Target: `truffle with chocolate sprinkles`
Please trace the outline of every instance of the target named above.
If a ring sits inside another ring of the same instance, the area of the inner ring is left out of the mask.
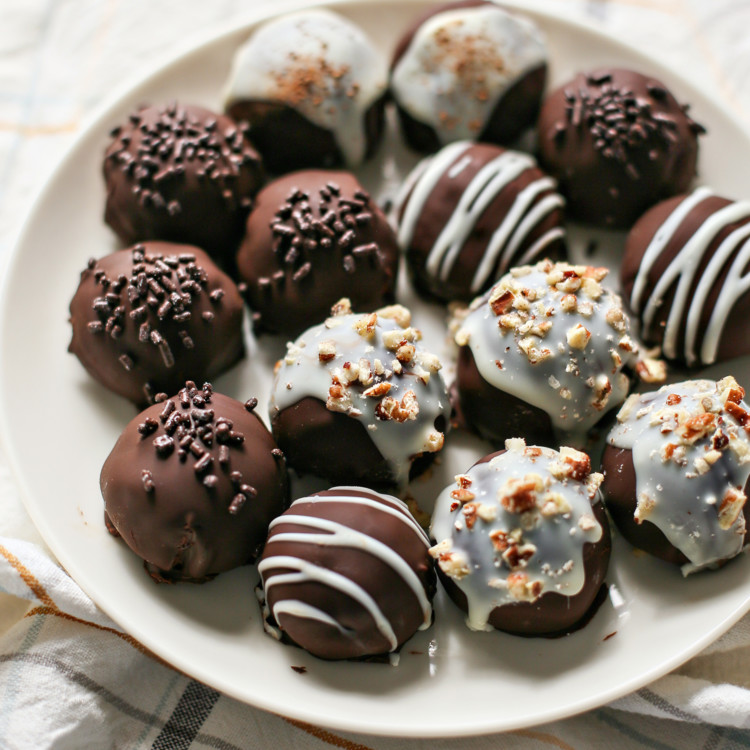
[[[111,131],[112,141],[106,151],[103,168],[107,191],[105,220],[125,244],[152,239],[196,244],[221,261],[230,261],[242,234],[244,222],[255,194],[263,182],[263,172],[259,156],[246,137],[246,124],[238,124],[230,118],[196,106],[170,104],[165,106],[147,106],[131,114],[127,122]]]
[[[629,70],[612,68],[583,73],[551,94],[543,104],[539,122],[539,155],[542,166],[559,180],[560,189],[567,199],[567,208],[571,216],[590,223],[615,228],[628,228],[645,210],[658,201],[687,190],[696,172],[698,136],[706,131],[687,114],[688,106],[680,104],[663,84],[654,78]]]
[[[73,330],[69,351],[75,354],[92,377],[107,388],[141,406],[151,403],[158,392],[175,392],[188,378],[211,379],[235,364],[245,354],[242,333],[243,302],[234,282],[218,268],[206,253],[196,247],[160,242],[147,242],[111,254],[99,260],[91,259],[82,273],[80,283],[70,305],[70,320]]]
[[[373,309],[393,300],[398,267],[399,254],[396,237],[384,215],[354,176],[346,172],[308,170],[287,175],[270,183],[257,195],[257,203],[247,222],[247,231],[237,256],[238,274],[247,286],[245,297],[255,316],[256,330],[295,336],[313,323],[323,321],[334,303],[346,295],[356,309]]]
[[[265,425],[248,405],[214,391],[208,382],[199,389],[193,381],[187,381],[177,395],[154,404],[132,420],[124,430],[102,468],[100,483],[105,505],[105,521],[112,534],[121,536],[131,549],[144,560],[146,569],[156,581],[204,581],[219,573],[253,561],[263,546],[270,522],[283,511],[289,501],[286,462]]]

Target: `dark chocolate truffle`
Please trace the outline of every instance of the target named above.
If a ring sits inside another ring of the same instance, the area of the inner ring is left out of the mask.
[[[320,8],[285,15],[263,26],[237,51],[225,93],[227,113],[251,123],[253,142],[260,151],[269,170],[276,173],[311,167],[355,166],[372,155],[382,135],[387,84],[387,63],[362,30],[343,17]]]
[[[417,290],[445,302],[456,299],[468,301],[485,290],[511,267],[537,261],[543,257],[561,258],[565,252],[565,231],[562,225],[563,198],[556,192],[556,182],[537,168],[535,160],[526,154],[490,145],[462,141],[445,146],[439,153],[420,162],[406,181],[398,206],[399,242],[406,254],[408,266]]]
[[[201,381],[213,378],[234,365],[244,354],[242,331],[243,305],[237,287],[202,250],[189,246],[158,242],[147,242],[88,262],[70,306],[70,320],[73,330],[69,351],[75,354],[92,377],[111,390],[140,406],[150,403],[158,392],[175,393],[190,377]]]
[[[614,228],[629,228],[644,211],[658,201],[687,190],[695,174],[698,151],[698,136],[705,130],[686,114],[687,107],[681,105],[660,81],[636,72],[622,69],[603,69],[588,73],[583,73],[551,94],[544,102],[539,121],[539,155],[542,166],[559,180],[560,190],[566,196],[569,215],[589,223]]]
[[[410,325],[410,314],[404,307],[396,306],[365,314],[352,314],[347,300],[343,300],[325,322],[308,330],[288,347],[287,355],[279,364],[274,381],[270,410],[272,430],[290,465],[300,473],[323,477],[334,483],[350,482],[376,488],[405,487],[415,459],[441,451],[451,412],[448,394],[439,372],[441,365],[437,357],[424,350],[419,343],[420,333]]]
[[[273,522],[259,565],[267,612],[267,631],[278,638],[284,635],[309,652],[324,659],[352,659],[395,652],[419,629],[428,628],[432,621],[431,601],[435,591],[435,571],[428,551],[429,539],[401,500],[358,487],[336,487],[295,501],[287,511]]]
[[[535,122],[546,80],[547,64],[547,48],[539,29],[526,17],[508,13],[492,2],[470,0],[436,6],[418,19],[403,36],[396,47],[391,66],[391,91],[396,102],[403,132],[408,143],[417,150],[431,152],[453,141],[468,139],[507,144]]]
[[[245,220],[255,194],[263,182],[263,172],[259,156],[245,136],[244,130],[228,117],[196,106],[172,104],[164,106],[148,106],[134,112],[126,123],[112,131],[113,139],[106,152],[103,168],[107,193],[105,220],[125,244],[148,240],[164,240],[197,245],[221,262],[231,262],[242,234]]]
[[[255,560],[263,546],[270,521],[285,509],[288,499],[286,463],[267,428],[253,411],[256,401],[240,402],[212,391],[208,383],[200,389],[188,381],[178,395],[149,407],[128,424],[104,464],[100,480],[105,506],[105,519],[111,532],[122,537],[128,546],[145,561],[146,568],[156,581],[203,581],[219,573]]]
[[[750,539],[746,507],[747,493],[750,488],[750,408],[743,400],[745,391],[729,376],[719,381],[699,380],[667,385],[654,392],[631,396],[617,415],[617,424],[609,434],[603,458],[604,481],[602,488],[608,510],[621,533],[634,545],[660,558],[682,566],[684,575],[706,568],[713,568],[739,554]]]
[[[610,534],[599,490],[602,474],[592,473],[589,455],[570,448],[553,449],[527,446],[522,439],[510,439],[506,450],[486,456],[465,473],[456,476],[456,486],[448,487],[437,499],[430,533],[437,542],[430,551],[438,563],[440,576],[451,598],[467,613],[467,625],[474,630],[497,629],[520,635],[560,635],[587,623],[607,573],[611,547]]]
[[[275,180],[259,193],[256,205],[248,220],[246,234],[237,256],[238,274],[247,285],[246,300],[255,314],[255,329],[294,337],[310,326],[311,322],[323,320],[336,302],[345,295],[357,309],[373,309],[393,300],[398,268],[399,254],[396,236],[384,215],[352,174],[311,170],[294,173]]]
[[[664,357],[692,366],[705,365],[750,353],[750,338],[747,334],[747,321],[750,314],[750,289],[748,273],[750,265],[750,201],[735,202],[715,195],[707,188],[701,186],[692,193],[667,200],[652,208],[638,221],[629,234],[621,269],[621,279],[624,297],[630,308],[641,320],[640,336],[646,344],[661,346]]]
[[[474,301],[467,312],[460,312],[455,339],[460,348],[455,386],[462,414],[469,426],[499,447],[508,438],[520,435],[529,440],[552,446],[570,442],[583,447],[588,432],[609,410],[623,402],[629,390],[629,379],[622,369],[635,361],[636,344],[628,336],[629,323],[618,296],[601,286],[607,269],[542,261],[534,266],[517,267],[501,279],[486,295]]]

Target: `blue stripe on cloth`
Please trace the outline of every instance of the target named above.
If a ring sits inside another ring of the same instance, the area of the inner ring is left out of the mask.
[[[220,693],[215,690],[195,681],[191,681],[187,686],[170,717],[152,746],[152,750],[187,750],[195,738],[219,697]]]

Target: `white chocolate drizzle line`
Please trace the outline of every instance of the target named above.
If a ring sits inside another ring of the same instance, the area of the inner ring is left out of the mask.
[[[670,263],[655,285],[649,297],[643,301],[649,274],[655,263],[682,223],[700,203],[714,194],[710,189],[702,186],[682,201],[657,231],[643,256],[631,295],[631,307],[635,310],[642,309],[643,335],[648,336],[652,329],[654,318],[666,293],[676,281],[677,287],[664,331],[663,352],[669,358],[677,358],[677,344],[682,320],[686,323],[684,358],[690,366],[699,361],[710,365],[716,359],[721,333],[736,302],[750,287],[750,275],[741,275],[750,260],[750,249],[746,241],[750,234],[750,226],[744,225],[733,231],[718,247],[708,264],[691,299],[689,293],[698,269],[712,241],[723,228],[735,222],[750,218],[750,202],[744,201],[732,203],[708,216]],[[727,261],[740,244],[742,245],[721,288],[698,354],[696,347],[700,321],[705,304]]]

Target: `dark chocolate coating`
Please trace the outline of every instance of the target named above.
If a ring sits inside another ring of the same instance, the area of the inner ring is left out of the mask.
[[[658,527],[647,519],[638,524],[633,517],[637,507],[636,484],[636,474],[631,450],[607,445],[602,456],[602,471],[605,477],[601,488],[609,514],[623,537],[634,546],[670,563],[681,566],[689,562],[688,558],[672,544]],[[744,544],[750,544],[750,518],[746,504],[743,513],[747,525]],[[750,490],[750,479],[743,490],[747,494]],[[673,487],[676,494],[681,491],[679,487]]]
[[[324,320],[336,302],[344,296],[349,298],[354,309],[371,310],[393,301],[398,265],[399,252],[395,235],[383,213],[351,173],[310,170],[290,174],[273,181],[258,194],[256,205],[247,222],[247,231],[237,256],[238,274],[247,285],[246,300],[255,314],[255,329],[294,337],[310,326],[311,322]]]
[[[552,447],[559,447],[549,415],[543,410],[531,405],[515,396],[498,389],[483,379],[477,367],[470,346],[459,347],[454,393],[460,404],[460,412],[467,425],[495,447],[501,447],[507,439],[522,436],[529,445],[542,445]]]
[[[294,522],[285,523],[283,514],[270,533],[260,561],[279,555],[291,556],[346,577],[369,594],[392,627],[400,648],[424,622],[424,614],[412,589],[394,569],[376,556],[354,546],[317,544],[277,539],[279,534],[321,532]],[[277,603],[286,600],[299,601],[321,610],[342,626],[342,630],[318,620],[285,614],[280,615],[278,625],[292,641],[316,656],[325,659],[353,659],[390,652],[390,644],[378,629],[372,616],[352,598],[322,582],[305,581],[296,583],[279,583],[267,589],[267,603],[271,611]],[[436,586],[434,567],[426,545],[412,528],[386,510],[347,502],[314,503],[316,496],[336,496],[359,497],[393,508],[376,494],[363,488],[346,487],[315,493],[308,502],[299,501],[284,515],[297,515],[334,522],[362,533],[384,544],[398,554],[418,577],[429,600],[433,598]],[[278,571],[285,570],[272,568],[261,573],[264,585]],[[396,511],[408,515],[407,510]]]
[[[261,550],[271,520],[282,512],[289,501],[285,462],[266,426],[245,404],[205,388],[198,390],[191,382],[178,395],[148,408],[128,424],[102,467],[100,482],[105,505],[105,518],[137,555],[144,559],[148,571],[156,581],[203,581],[217,574],[254,560]]]
[[[692,120],[670,92],[656,79],[626,69],[608,68],[580,74],[548,96],[543,104],[539,119],[539,158],[543,167],[559,180],[561,192],[566,196],[568,213],[573,217],[585,222],[611,228],[627,228],[650,206],[658,201],[687,190],[695,174],[698,151],[698,136],[705,130]]]
[[[271,425],[273,434],[290,465],[300,474],[310,474],[325,478],[333,484],[345,483],[361,485],[378,490],[393,490],[397,482],[391,467],[375,446],[363,423],[342,413],[328,410],[323,402],[313,398],[307,397],[273,415]],[[425,470],[435,454],[430,453],[414,457],[410,479]],[[446,427],[438,417],[434,428],[442,432]]]
[[[628,235],[620,273],[620,278],[624,301],[634,315],[641,317],[641,337],[649,346],[662,346],[665,326],[671,310],[679,278],[670,287],[662,298],[648,331],[644,331],[642,315],[645,304],[669,265],[702,225],[715,213],[732,204],[731,200],[713,195],[701,201],[689,211],[648,271],[646,284],[638,310],[632,310],[630,301],[636,276],[643,267],[644,254],[654,236],[661,226],[687,196],[681,195],[658,204],[645,213],[636,223]],[[720,362],[750,353],[750,338],[747,334],[747,321],[750,316],[750,292],[745,291],[737,300],[731,310],[721,331],[715,361]],[[717,301],[726,281],[732,264],[745,243],[738,242],[716,277],[700,313],[695,348],[698,354]],[[722,242],[734,231],[750,222],[750,217],[730,223],[723,224],[706,246],[686,298],[692,300],[706,268]],[[677,362],[685,365],[685,338],[687,323],[688,303],[680,319],[676,344]],[[699,357],[695,366],[703,364]],[[749,272],[747,266],[742,273]]]
[[[564,224],[562,208],[555,208],[545,215],[524,237],[511,256],[504,258],[499,252],[497,262],[481,288],[472,291],[472,281],[494,232],[500,227],[521,192],[535,181],[545,178],[543,172],[534,166],[526,169],[497,193],[477,220],[471,224],[471,229],[454,261],[449,277],[444,280],[426,269],[427,260],[434,245],[453,216],[465,191],[484,166],[504,153],[504,149],[487,144],[477,143],[458,156],[454,163],[471,158],[470,164],[451,177],[451,164],[445,169],[424,203],[406,251],[407,264],[414,285],[424,295],[445,302],[456,300],[469,301],[485,291],[511,267],[547,232]],[[525,259],[524,263],[533,263],[543,257],[561,261],[566,255],[564,238],[558,238],[540,248],[539,255]],[[524,212],[519,215],[513,226],[514,230],[542,200],[556,192],[549,188],[540,192]],[[399,217],[400,222],[411,197],[410,193],[404,200]]]
[[[488,622],[496,629],[516,635],[557,637],[575,631],[587,623],[601,602],[599,594],[607,572],[611,551],[611,537],[608,520],[602,502],[598,501],[592,505],[593,515],[602,528],[602,535],[599,541],[592,543],[585,543],[583,547],[584,575],[584,584],[580,592],[572,596],[566,596],[552,591],[542,594],[535,602],[516,602],[498,606],[490,613]],[[452,600],[464,611],[468,611],[466,595],[460,590],[453,580],[449,578],[438,568],[438,576]],[[498,451],[482,458],[477,464],[488,462],[505,451]]]
[[[69,351],[75,354],[92,377],[111,390],[140,406],[146,406],[158,392],[175,393],[189,378],[203,383],[224,372],[244,356],[242,329],[243,304],[235,283],[218,268],[206,253],[195,247],[159,242],[147,242],[89,262],[70,305],[70,320],[73,331]]]
[[[226,112],[236,120],[250,122],[253,144],[263,156],[264,165],[271,173],[282,174],[295,170],[315,168],[333,168],[345,166],[345,160],[334,133],[310,121],[292,106],[281,102],[242,100],[231,103]],[[386,97],[381,97],[364,112],[364,130],[366,141],[365,159],[372,157],[381,141],[385,123],[385,107]]]
[[[523,131],[534,124],[539,114],[541,101],[547,78],[547,64],[529,71],[511,85],[498,102],[483,127],[476,135],[476,141],[506,145],[512,143]],[[401,130],[407,143],[415,150],[426,153],[436,152],[443,145],[433,127],[414,118],[396,101]],[[445,11],[495,5],[487,0],[460,0],[435,6],[419,16],[401,37],[396,45],[391,63],[392,72],[409,47],[416,33],[425,21]]]
[[[147,106],[133,113],[125,124],[112,130],[113,139],[106,151],[103,168],[107,192],[105,220],[125,244],[148,240],[165,240],[198,245],[222,263],[231,262],[244,228],[244,222],[255,194],[263,183],[263,171],[259,155],[245,136],[246,125],[241,126],[228,117],[196,106],[171,104],[166,106]]]

